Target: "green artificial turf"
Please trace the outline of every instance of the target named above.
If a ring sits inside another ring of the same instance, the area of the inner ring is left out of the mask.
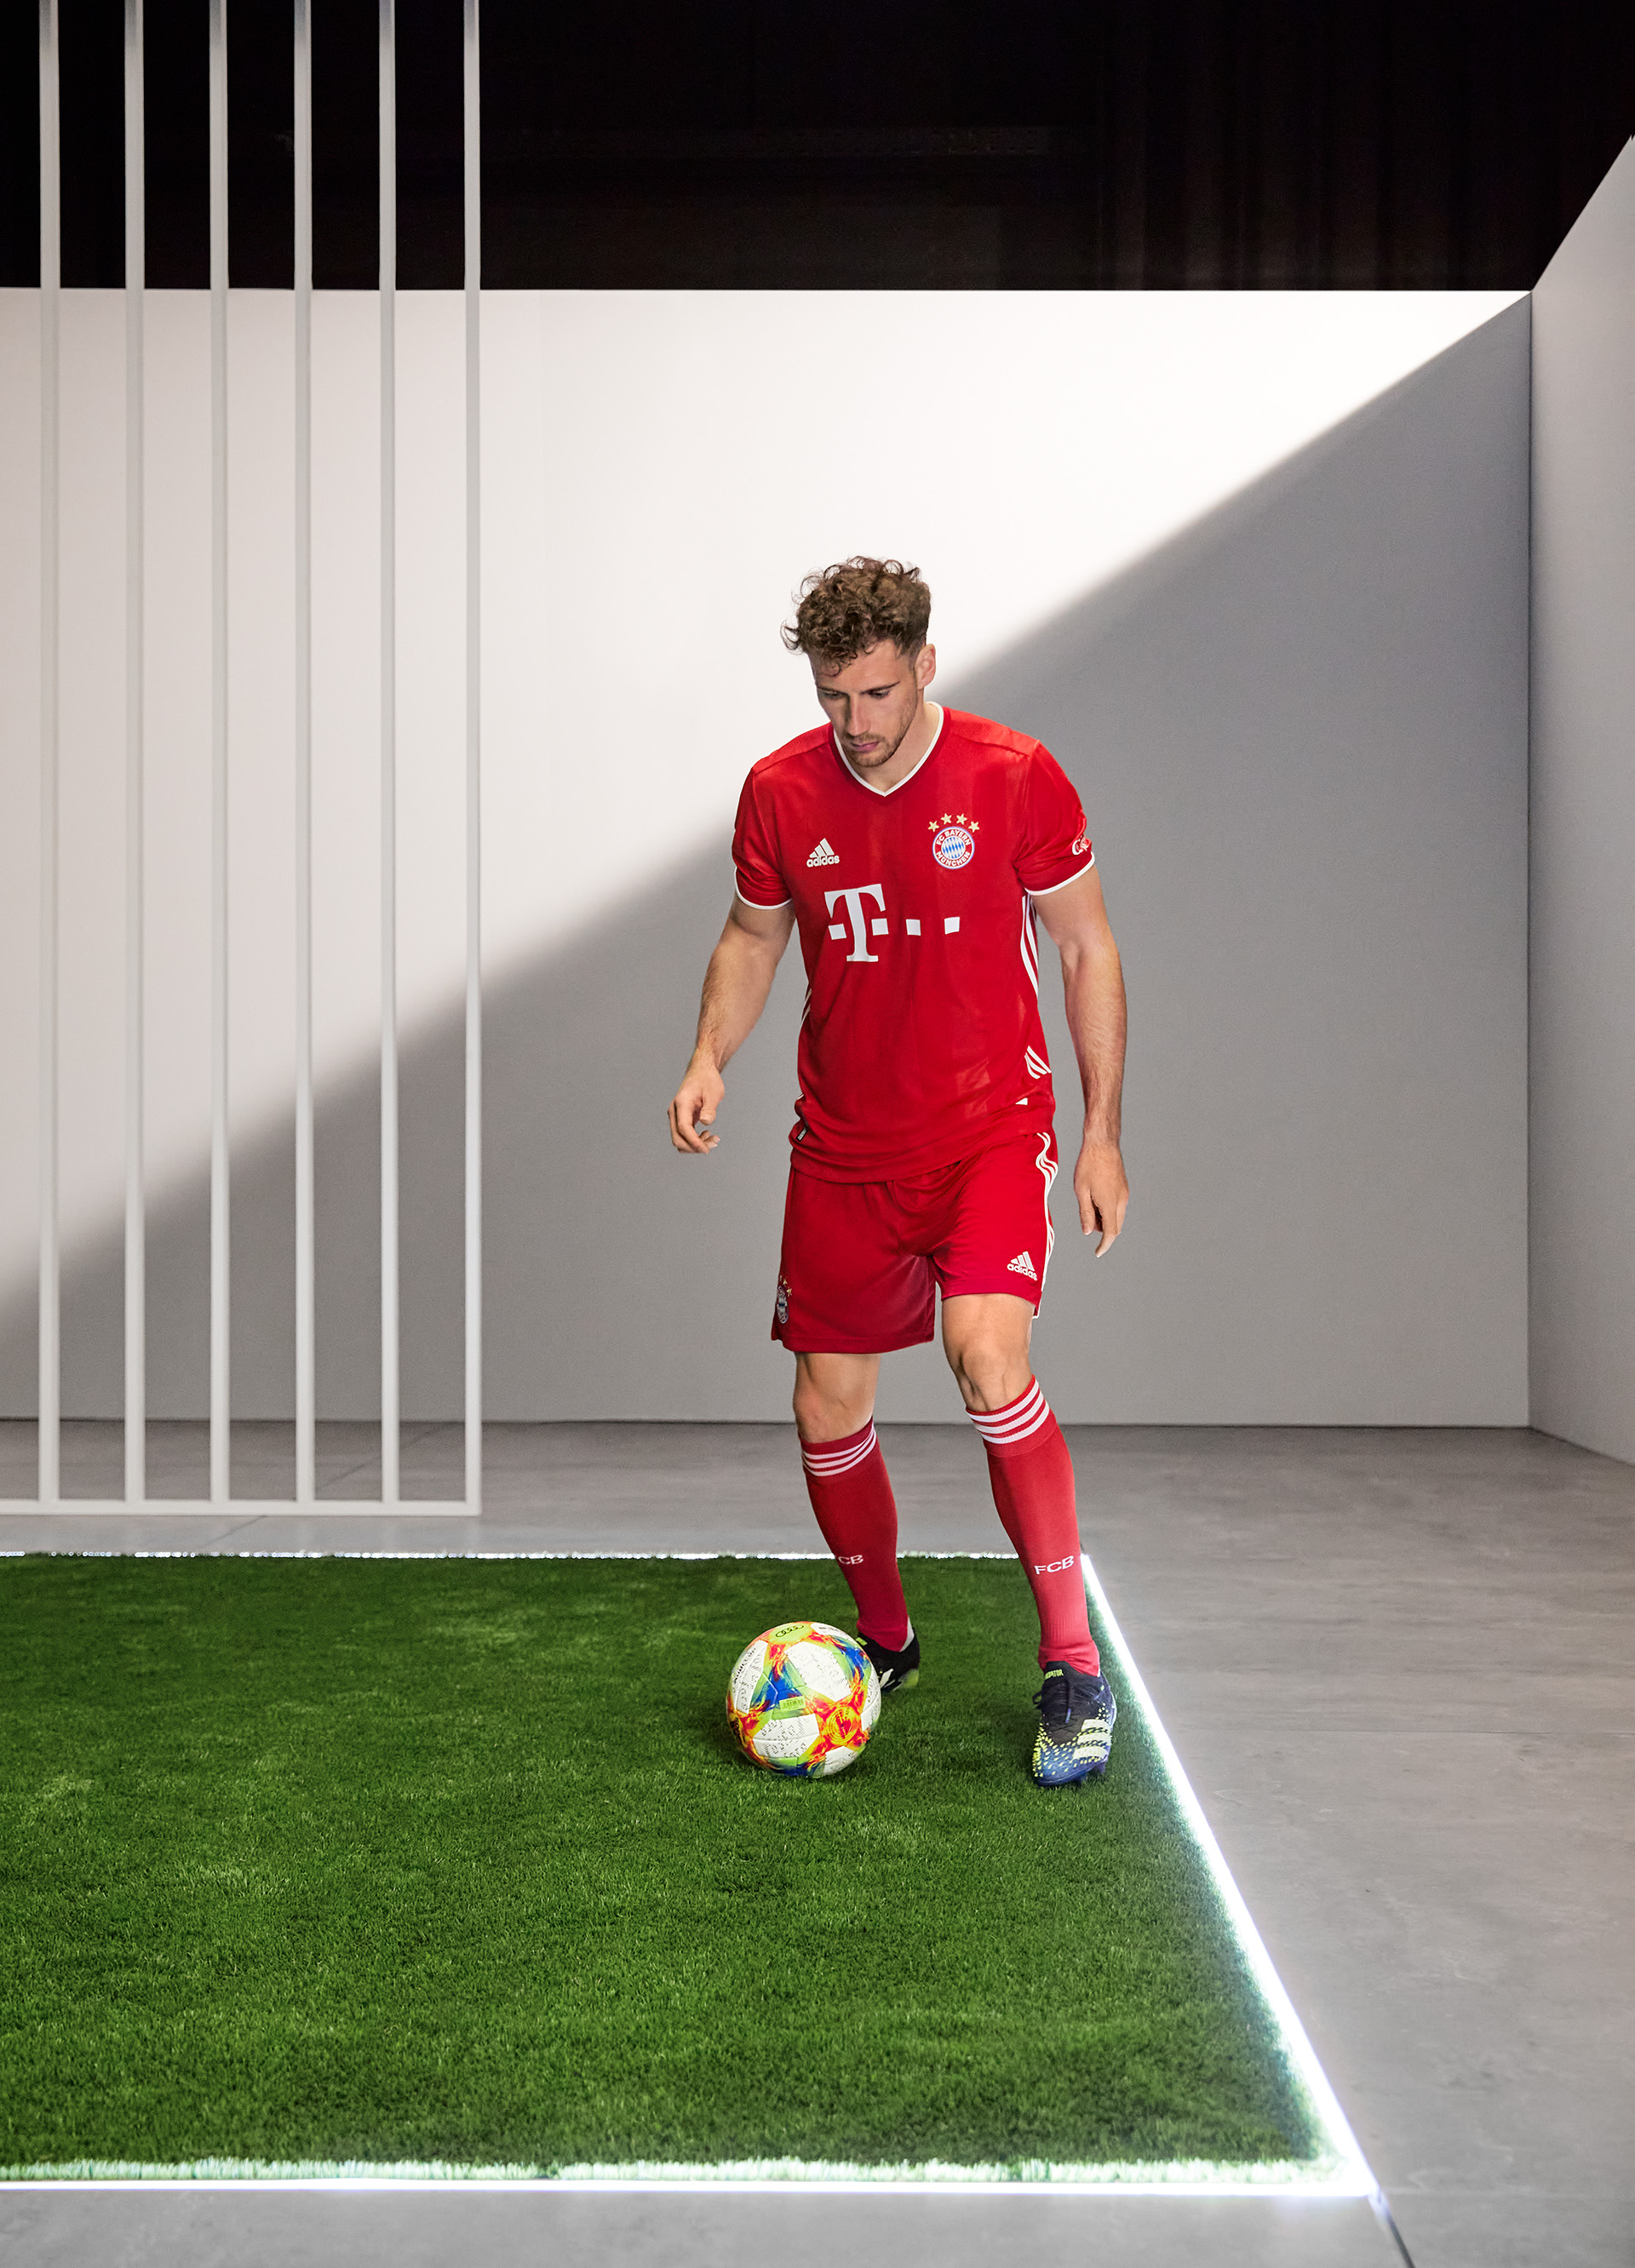
[[[741,1758],[723,1715],[729,1666],[755,1632],[798,1614],[849,1622],[847,1596],[825,1562],[26,1557],[0,1564],[0,2169],[99,2162],[410,2161],[533,2167],[790,2158],[865,2164],[1310,2160],[1319,2145],[1132,1705],[1125,1704],[1106,1782],[1080,1793],[1041,1793],[1027,1780],[1035,1626],[1021,1573],[1008,1561],[924,1560],[908,1570],[927,1667],[918,1690],[891,1700],[865,1757],[832,1782],[784,1780]]]

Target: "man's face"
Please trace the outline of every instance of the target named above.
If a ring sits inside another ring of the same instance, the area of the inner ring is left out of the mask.
[[[824,668],[814,658],[813,666],[815,690],[848,759],[860,773],[879,770],[890,762],[918,713],[924,687],[930,682],[935,668],[935,650],[927,644],[911,660],[889,639],[872,646],[838,671]]]

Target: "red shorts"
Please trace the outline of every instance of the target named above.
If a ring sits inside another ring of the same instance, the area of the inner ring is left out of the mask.
[[[1037,1314],[1053,1239],[1047,1199],[1058,1165],[1053,1131],[1039,1128],[1007,1138],[971,1159],[906,1179],[836,1183],[791,1168],[772,1336],[792,1351],[883,1352],[929,1341],[934,1334],[934,1287],[944,1297],[1005,1292],[1028,1300]]]

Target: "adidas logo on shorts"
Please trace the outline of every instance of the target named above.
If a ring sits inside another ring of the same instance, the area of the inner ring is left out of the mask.
[[[806,863],[809,868],[840,863],[837,856],[825,837],[821,840],[810,854]]]
[[[1027,1252],[1024,1250],[1006,1263],[1008,1271],[1017,1273],[1036,1282],[1037,1278],[1036,1272]]]

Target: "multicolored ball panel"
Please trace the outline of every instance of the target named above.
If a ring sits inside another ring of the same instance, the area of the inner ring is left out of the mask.
[[[860,1755],[880,1715],[880,1692],[877,1675],[859,1641],[849,1633],[821,1623],[799,1620],[777,1626],[756,1638],[739,1656],[728,1684],[727,1714],[745,1753],[755,1763],[788,1776],[829,1777],[843,1770]]]

